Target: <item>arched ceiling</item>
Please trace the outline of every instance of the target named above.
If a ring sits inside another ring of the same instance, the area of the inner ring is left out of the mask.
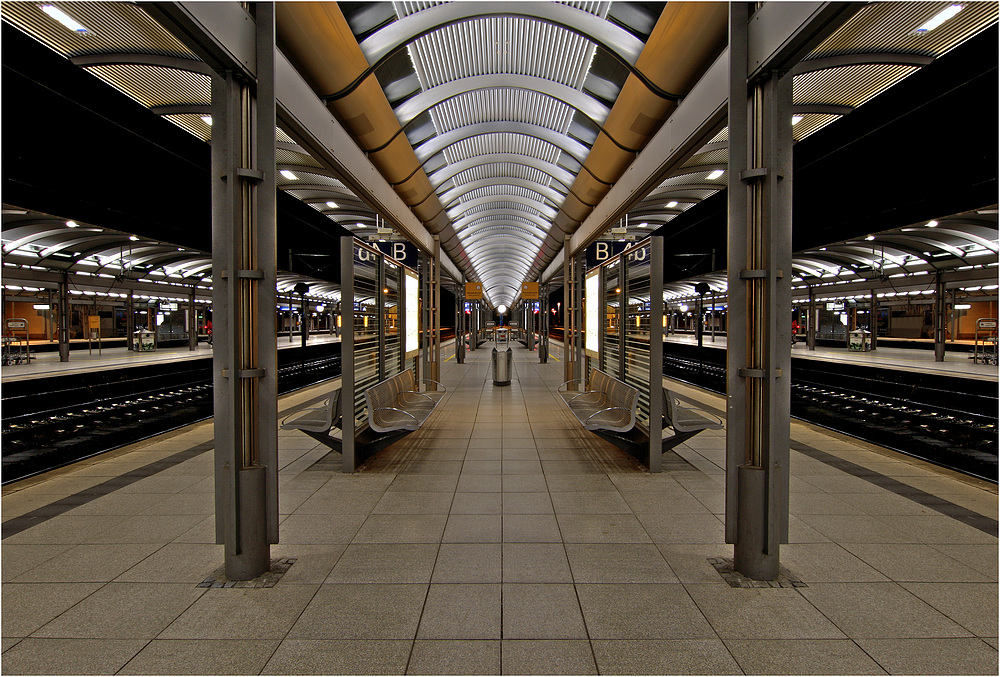
[[[278,45],[390,184],[469,279],[482,281],[491,305],[513,305],[522,281],[537,279],[559,253],[565,238],[579,228],[726,46],[727,4],[706,2],[421,2],[277,3]],[[211,139],[210,75],[206,65],[135,2],[52,2],[85,27],[83,32],[69,30],[44,13],[36,2],[3,2],[2,18],[201,139]],[[929,33],[915,29],[951,2],[869,3],[809,54],[794,71],[793,134],[797,141],[845,116],[903,78],[996,22],[996,2],[968,2],[954,18]],[[641,201],[628,207],[626,237],[643,237],[726,186],[727,132],[724,128]],[[275,133],[280,187],[357,234],[371,234],[381,217],[280,127]]]

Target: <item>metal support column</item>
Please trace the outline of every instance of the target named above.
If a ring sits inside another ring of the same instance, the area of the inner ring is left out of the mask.
[[[197,314],[195,302],[195,295],[196,287],[193,286],[189,296],[188,319],[189,350],[196,351],[198,347],[198,335]]]
[[[576,378],[575,352],[573,348],[576,329],[574,308],[576,287],[574,266],[575,258],[571,255],[570,242],[571,238],[567,236],[564,240],[564,258],[563,273],[564,277],[563,316],[564,334],[563,338],[564,346],[564,381],[568,381]]]
[[[787,542],[788,500],[790,333],[788,310],[791,305],[791,109],[792,75],[767,69],[753,81],[748,80],[748,39],[749,3],[730,3],[729,190],[728,279],[730,300],[727,360],[727,476],[726,541],[734,544],[734,569],[755,580],[776,580],[779,568],[779,543]]]
[[[212,80],[213,282],[215,429],[216,541],[225,544],[225,573],[230,580],[250,580],[270,569],[269,543],[277,543],[277,392],[275,304],[276,274],[276,235],[274,133],[275,121],[274,76],[274,5],[255,2],[256,79],[229,70],[217,73]]]
[[[433,243],[433,332],[432,374],[430,378],[435,381],[440,381],[441,349],[441,252],[439,236],[434,235]]]
[[[870,336],[870,350],[876,350],[877,346],[877,329],[878,323],[877,319],[878,303],[876,290],[873,288],[870,293],[870,320],[869,324]]]
[[[465,360],[465,339],[466,317],[464,309],[464,292],[466,279],[463,275],[456,288],[455,341],[455,355],[457,364],[464,364]]]
[[[353,236],[342,236],[340,240],[341,268],[341,296],[340,309],[341,325],[340,329],[342,374],[341,379],[341,390],[342,470],[346,473],[353,473],[356,465],[355,445],[356,433],[355,404],[355,368],[355,277],[354,272],[355,244]]]
[[[130,289],[128,293],[128,296],[126,308],[126,326],[127,350],[131,351],[135,348],[133,339],[133,335],[136,329],[135,324],[135,319],[134,294],[134,290]]]
[[[58,347],[60,362],[69,362],[69,328],[70,318],[68,284],[68,274],[64,271],[61,276],[58,289],[59,303],[58,340]]]
[[[548,286],[546,283],[541,289],[539,301],[539,339],[538,352],[540,364],[546,364],[548,359],[549,339],[549,328],[550,316]]]
[[[934,353],[936,362],[943,362],[945,358],[947,317],[946,314],[946,292],[943,279],[943,275],[940,271],[936,273],[935,282],[934,305]]]
[[[810,286],[809,291],[807,326],[807,346],[809,350],[815,350],[816,344],[816,326],[818,322],[818,313],[815,301],[815,290]]]
[[[653,236],[650,242],[650,279],[649,283],[650,297],[650,311],[649,334],[650,339],[649,360],[649,448],[646,464],[650,472],[661,472],[663,451],[662,433],[663,427],[663,399],[661,395],[663,386],[663,321],[653,318],[662,318],[664,309],[663,291],[664,245],[662,236]],[[622,305],[627,305],[627,296],[622,296]],[[625,333],[623,324],[621,333]]]

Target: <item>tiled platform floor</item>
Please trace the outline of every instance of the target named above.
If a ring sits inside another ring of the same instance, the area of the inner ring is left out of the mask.
[[[782,564],[808,587],[773,589],[731,588],[708,561],[733,554],[722,541],[724,436],[709,431],[687,442],[664,474],[648,474],[627,456],[580,429],[555,397],[563,364],[538,365],[534,354],[516,348],[516,381],[503,389],[487,380],[488,350],[470,353],[467,365],[445,362],[443,378],[450,392],[425,429],[394,445],[354,476],[339,472],[339,459],[303,435],[281,433],[281,542],[271,556],[297,559],[275,587],[218,589],[195,587],[221,565],[222,551],[214,542],[211,426],[206,424],[3,490],[2,670],[8,674],[403,674],[998,674],[996,490],[808,427],[793,424],[791,543],[782,549]],[[319,387],[282,399],[285,410],[322,395]],[[154,474],[141,469],[164,459]]]

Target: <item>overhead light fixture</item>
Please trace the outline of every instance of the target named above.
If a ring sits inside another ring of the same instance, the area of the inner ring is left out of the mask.
[[[288,170],[280,170],[280,174],[285,178],[289,180],[296,180],[299,178],[295,174]]]
[[[327,201],[326,204],[330,209],[338,209],[339,205],[336,203],[332,201]]]
[[[873,241],[875,238],[875,236],[871,235],[870,235],[865,238],[866,241]]]
[[[366,225],[360,222],[357,222],[355,225],[356,227],[361,228],[366,228]]]
[[[666,208],[671,209],[677,207],[679,203],[676,201],[669,201],[671,202],[667,203]]]
[[[74,32],[84,34],[89,33],[88,29],[67,14],[62,10],[52,5],[40,5],[40,9],[46,14],[57,21],[65,27]]]
[[[708,180],[713,180],[717,179],[723,175],[724,170],[718,169],[711,172],[707,177]]]
[[[136,236],[132,235],[128,237],[130,241],[137,241],[140,239]]]
[[[641,222],[643,223],[638,224],[638,227],[643,228],[647,227],[650,225],[646,222]]]
[[[795,125],[803,119],[803,115],[793,115],[792,118],[792,123],[793,127]]]
[[[935,220],[930,220],[926,225],[927,227],[932,228],[933,228],[939,225],[939,223]]]
[[[71,228],[75,228],[79,227],[79,223],[78,225],[75,221],[69,220],[71,221],[66,221],[65,225]]]
[[[964,7],[964,5],[958,4],[952,4],[947,7],[936,14],[930,19],[913,31],[916,34],[923,34],[932,31],[959,13]]]
[[[210,115],[203,115],[199,117],[201,118],[203,122],[210,126],[212,125],[212,116]]]
[[[956,304],[953,309],[960,310],[967,310],[971,309],[971,304]]]
[[[48,310],[51,308],[50,304],[33,304],[33,309],[38,310]]]

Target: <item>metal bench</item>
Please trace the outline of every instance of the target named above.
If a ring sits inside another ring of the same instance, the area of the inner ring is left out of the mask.
[[[368,411],[368,428],[379,433],[389,433],[397,431],[411,431],[419,429],[434,410],[446,393],[446,389],[441,383],[427,379],[415,380],[412,369],[408,369],[366,390],[365,395]],[[418,388],[420,383],[432,383],[440,390],[419,392]]]
[[[280,428],[287,430],[299,430],[320,442],[338,451],[342,451],[342,438],[331,434],[333,429],[340,429],[341,421],[341,388],[330,392],[329,398],[325,400],[322,406],[305,408],[294,413],[282,420]]]
[[[664,433],[666,433],[666,425],[674,429],[674,435],[663,438],[663,450],[666,451],[705,430],[717,430],[725,427],[722,419],[710,413],[698,408],[699,404],[668,389],[663,387],[663,405]]]
[[[638,390],[597,369],[592,369],[589,381],[591,389],[582,392],[560,389],[581,379],[566,381],[560,386],[559,393],[573,414],[587,430],[596,431],[626,432],[635,427],[638,398]]]

